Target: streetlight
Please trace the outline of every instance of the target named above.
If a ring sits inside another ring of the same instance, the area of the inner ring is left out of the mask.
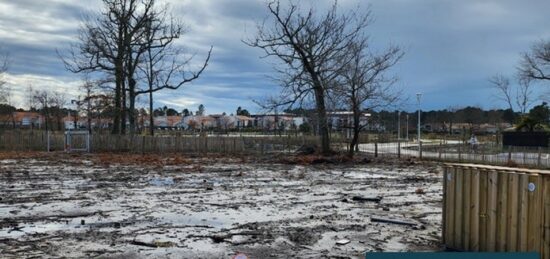
[[[417,96],[418,110],[418,120],[417,131],[418,149],[420,155],[421,153],[421,116],[421,109],[420,104],[422,93],[417,93],[416,96]]]
[[[406,117],[406,140],[408,143],[409,139],[409,121],[408,123],[409,119],[409,115],[407,112]]]

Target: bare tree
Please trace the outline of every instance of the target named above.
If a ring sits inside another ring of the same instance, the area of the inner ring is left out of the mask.
[[[8,70],[9,58],[7,53],[3,53],[0,48],[0,103],[8,103],[9,99],[9,90],[5,85],[6,82],[4,76],[5,74]]]
[[[522,53],[522,59],[519,66],[518,70],[520,78],[523,80],[532,81],[530,80],[541,81],[550,81],[550,40],[548,41],[540,41],[534,44],[529,52]]]
[[[26,99],[29,111],[34,111],[32,110],[36,109],[36,101],[34,97],[34,93],[35,94],[33,86],[29,83],[28,87],[27,85],[27,90],[25,95],[25,99]]]
[[[289,4],[288,8],[284,8],[279,1],[273,1],[268,4],[270,20],[258,25],[257,35],[254,39],[244,42],[250,46],[260,48],[265,51],[267,57],[271,56],[279,59],[285,65],[278,69],[283,89],[280,97],[267,106],[275,107],[284,105],[291,106],[313,96],[316,109],[323,154],[331,153],[326,107],[327,93],[332,83],[342,68],[342,59],[354,41],[362,35],[364,29],[370,22],[370,11],[339,13],[336,1],[331,8],[323,15],[317,15],[313,8],[304,13],[293,3]]]
[[[108,79],[114,80],[114,101],[115,111],[113,133],[125,133],[127,119],[129,124],[129,131],[132,135],[136,129],[136,100],[140,94],[149,93],[151,103],[153,92],[168,88],[175,89],[194,80],[203,72],[210,57],[210,51],[204,65],[196,72],[186,72],[185,69],[191,59],[183,59],[179,56],[182,51],[175,51],[172,47],[173,42],[178,39],[183,31],[183,25],[171,16],[168,12],[168,6],[157,7],[155,0],[102,0],[104,8],[102,12],[83,21],[78,43],[72,46],[68,56],[62,58],[70,71],[77,73],[84,72],[101,72]],[[146,78],[149,89],[139,89],[138,82],[141,78]],[[148,62],[151,69],[142,69],[147,67]],[[171,66],[165,65],[171,62]]]
[[[517,85],[516,90],[508,78],[500,74],[498,74],[488,79],[493,85],[496,91],[495,97],[500,100],[506,103],[512,112],[517,111],[521,113],[521,114],[525,114],[533,102],[533,94],[531,80],[521,76],[521,73],[518,77]],[[510,121],[511,124],[515,121]],[[514,105],[518,107],[515,109]]]
[[[84,93],[84,98],[82,102],[86,116],[87,122],[87,126],[89,134],[92,134],[92,128],[93,114],[94,108],[96,105],[96,103],[100,97],[101,96],[96,94],[96,87],[92,81],[87,78],[86,78],[85,82],[81,85],[81,87]]]
[[[212,47],[210,49],[205,60],[202,64],[196,71],[192,71],[188,68],[194,56],[188,58],[184,58],[184,50],[180,47],[176,47],[174,43],[181,35],[184,27],[182,23],[178,22],[169,14],[166,6],[157,10],[151,15],[155,19],[150,19],[144,29],[142,42],[140,46],[144,53],[142,57],[143,61],[138,63],[138,68],[148,88],[135,91],[135,95],[145,94],[149,95],[149,126],[150,135],[154,135],[154,116],[153,109],[154,99],[153,97],[154,93],[165,89],[176,90],[185,85],[199,78],[206,68],[210,59]]]
[[[517,89],[516,94],[516,103],[518,107],[521,114],[525,114],[528,110],[528,109],[533,103],[533,97],[532,99],[533,92],[531,88],[532,85],[530,80],[521,80],[521,78],[518,82],[519,86]]]
[[[513,103],[513,93],[509,78],[506,77],[501,74],[499,74],[492,76],[489,80],[489,82],[493,84],[493,85],[496,90],[495,98],[504,102],[508,105],[509,109],[514,110]]]
[[[379,54],[375,54],[370,51],[370,47],[366,37],[362,40],[357,42],[350,47],[351,62],[346,63],[345,70],[343,70],[337,87],[335,87],[336,96],[340,97],[347,109],[351,110],[353,115],[352,128],[353,134],[349,148],[348,156],[353,157],[358,144],[359,136],[360,132],[367,124],[361,124],[362,117],[365,109],[373,109],[393,104],[398,100],[399,96],[397,92],[393,91],[392,87],[397,78],[393,77],[388,77],[384,74],[399,61],[403,57],[404,53],[398,46],[392,46]]]
[[[79,34],[78,43],[71,45],[68,55],[61,57],[67,69],[75,73],[87,73],[100,72],[108,79],[114,81],[114,105],[115,109],[113,133],[126,133],[126,118],[128,113],[127,104],[129,96],[131,104],[135,102],[134,95],[136,81],[134,77],[138,61],[143,51],[139,46],[143,35],[143,28],[147,24],[154,7],[155,0],[103,0],[103,10],[94,16],[87,17],[83,20]]]
[[[41,112],[44,117],[44,130],[46,131],[51,130],[51,126],[50,111],[49,106],[50,108],[51,102],[49,92],[45,90],[39,91],[37,90],[34,94],[33,98],[35,99],[35,103],[37,103]]]

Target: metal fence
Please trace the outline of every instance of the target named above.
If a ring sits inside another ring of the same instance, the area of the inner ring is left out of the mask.
[[[403,158],[414,157],[430,160],[434,160],[450,162],[464,162],[495,165],[517,166],[543,168],[550,168],[550,148],[518,147],[504,147],[495,143],[486,143],[473,147],[458,141],[444,142],[446,141],[433,141],[422,143],[420,149],[418,143],[408,142],[382,143],[371,143],[359,145],[359,150],[380,157],[386,156]]]
[[[97,152],[164,153],[210,153],[237,154],[260,154],[280,152],[294,152],[303,145],[314,146],[319,146],[318,137],[314,136],[294,134],[282,135],[226,135],[170,134],[154,136],[134,135],[115,135],[103,133],[90,135],[90,152]],[[436,140],[423,142],[420,151],[417,143],[409,142],[377,142],[382,139],[371,138],[363,138],[363,143],[358,145],[358,151],[378,157],[392,157],[403,158],[416,157],[424,159],[452,162],[466,162],[495,165],[522,166],[527,167],[550,168],[550,149],[544,148],[511,147],[506,148],[493,142],[481,144],[475,149],[456,140],[452,141]],[[47,151],[49,141],[50,151],[65,151],[65,140],[63,132],[27,131],[0,131],[0,150],[15,151]],[[334,150],[346,151],[349,147],[348,140],[342,137],[332,136],[332,146]],[[74,138],[72,145],[77,146],[84,146],[85,138]]]
[[[255,136],[249,135],[245,136],[233,135],[167,135],[152,136],[134,135],[91,134],[89,150],[93,152],[119,152],[142,153],[197,153],[258,154],[277,152],[293,152],[303,145],[318,145],[318,138],[313,136],[293,135],[281,135],[273,136],[261,135]],[[2,131],[0,135],[0,150],[11,151],[47,151],[49,146],[49,151],[61,151],[65,150],[66,141],[65,134],[61,132],[29,131]],[[71,145],[76,146],[85,146],[86,138],[73,138]]]

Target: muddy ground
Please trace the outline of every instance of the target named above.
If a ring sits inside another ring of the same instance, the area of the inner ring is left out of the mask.
[[[59,257],[82,258],[230,258],[240,251],[252,258],[362,258],[365,251],[440,251],[442,191],[440,169],[434,164],[419,164],[391,161],[371,163],[321,164],[282,163],[240,158],[172,158],[168,161],[122,156],[116,161],[107,155],[101,157],[89,155],[73,156],[61,154],[30,158],[0,158],[0,255],[4,258],[28,258]],[[394,222],[375,222],[388,219],[398,220]]]

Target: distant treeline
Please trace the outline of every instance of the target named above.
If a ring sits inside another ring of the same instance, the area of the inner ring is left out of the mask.
[[[421,124],[452,124],[465,123],[474,125],[485,124],[509,123],[514,124],[520,118],[520,114],[514,112],[510,109],[500,109],[484,110],[478,107],[467,106],[469,107],[426,111],[421,111]],[[408,120],[409,129],[415,129],[417,124],[417,111],[413,112],[397,111],[389,111],[383,110],[381,111],[363,111],[370,114],[371,121],[376,124],[381,125],[387,130],[396,130],[398,126],[398,115],[401,119],[401,126],[405,126]],[[289,109],[284,111],[286,112],[306,116],[311,116],[314,112],[313,110],[303,109]]]

